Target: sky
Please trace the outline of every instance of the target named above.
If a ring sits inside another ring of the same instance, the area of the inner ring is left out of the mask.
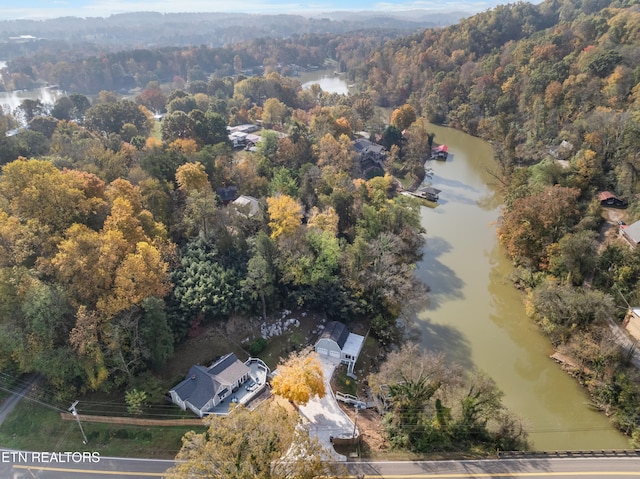
[[[307,1],[298,0],[144,0],[0,0],[0,19],[36,18],[41,19],[69,16],[82,17],[105,17],[116,13],[135,12],[236,12],[249,11],[253,13],[288,13],[313,15],[321,12],[342,11],[397,11],[418,9],[439,12],[451,12],[460,11],[475,13],[489,9],[499,4],[512,3],[516,0],[464,0],[460,1],[440,0],[314,0]],[[531,3],[540,3],[538,0]]]

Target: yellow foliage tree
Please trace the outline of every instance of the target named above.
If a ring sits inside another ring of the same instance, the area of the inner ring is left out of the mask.
[[[198,150],[198,146],[195,140],[191,139],[182,139],[180,138],[175,140],[169,145],[169,149],[175,151],[179,152],[187,156],[194,155]]]
[[[302,218],[302,208],[297,200],[287,195],[282,194],[275,197],[268,197],[267,201],[270,220],[268,224],[272,231],[271,236],[274,239],[291,233],[300,225]]]
[[[194,163],[187,163],[180,166],[176,172],[176,180],[180,189],[189,193],[194,190],[201,191],[210,186],[209,179],[204,166],[199,161]]]
[[[325,394],[325,389],[324,378],[319,358],[315,352],[312,352],[309,347],[297,353],[294,353],[287,359],[279,365],[277,369],[278,373],[274,378],[272,382],[272,392],[298,405],[304,405],[308,403],[310,399],[316,395],[322,398]]]
[[[101,298],[98,302],[97,307],[105,316],[110,317],[135,305],[140,305],[144,299],[151,297],[163,298],[169,291],[171,286],[167,272],[168,266],[163,260],[158,249],[154,246],[144,241],[137,244],[135,253],[127,255],[118,266],[113,281],[113,287],[108,296]]]
[[[405,104],[399,108],[395,109],[391,117],[390,123],[401,131],[407,128],[416,121],[417,117],[415,110],[411,105]]]
[[[330,206],[329,207],[321,211],[316,207],[313,207],[307,224],[310,227],[314,227],[326,232],[336,235],[338,231],[339,218],[334,208]]]

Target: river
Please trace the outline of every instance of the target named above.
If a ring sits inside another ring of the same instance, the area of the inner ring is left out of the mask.
[[[509,278],[513,270],[498,242],[495,229],[500,210],[500,200],[491,185],[494,180],[488,172],[493,166],[492,148],[486,142],[455,130],[432,126],[436,143],[448,144],[450,153],[448,161],[428,161],[434,173],[430,183],[442,190],[437,208],[422,207],[422,223],[427,231],[423,259],[417,266],[417,274],[431,288],[428,306],[417,314],[417,326],[421,332],[421,342],[426,349],[445,352],[448,358],[459,363],[467,370],[477,368],[487,373],[505,394],[504,402],[507,407],[525,420],[533,448],[540,450],[629,448],[628,440],[613,428],[606,417],[590,407],[584,390],[548,356],[553,352],[549,341],[526,315],[521,294],[513,286]]]

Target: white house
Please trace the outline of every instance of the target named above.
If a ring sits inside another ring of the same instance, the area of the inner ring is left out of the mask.
[[[321,336],[315,345],[315,350],[318,354],[338,359],[348,367],[348,374],[352,375],[354,370],[355,364],[362,348],[364,341],[364,336],[350,333],[345,324],[335,321],[330,321],[326,326]]]
[[[207,368],[203,366],[196,365],[192,366],[186,378],[169,391],[172,402],[179,406],[185,411],[188,407],[201,418],[230,395],[239,389],[242,384],[250,379],[250,367],[238,359],[233,352],[224,356]]]

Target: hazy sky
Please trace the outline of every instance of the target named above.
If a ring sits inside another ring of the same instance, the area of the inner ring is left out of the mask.
[[[87,17],[108,16],[115,13],[148,11],[161,12],[237,12],[266,13],[316,13],[340,10],[362,10],[373,11],[421,9],[435,11],[462,11],[474,13],[486,10],[500,4],[512,3],[516,0],[467,0],[463,1],[433,0],[388,0],[384,1],[366,0],[313,0],[307,3],[303,0],[246,0],[242,1],[220,0],[26,0],[0,0],[0,19],[33,18],[51,18],[65,16]],[[531,3],[540,3],[536,0]]]

